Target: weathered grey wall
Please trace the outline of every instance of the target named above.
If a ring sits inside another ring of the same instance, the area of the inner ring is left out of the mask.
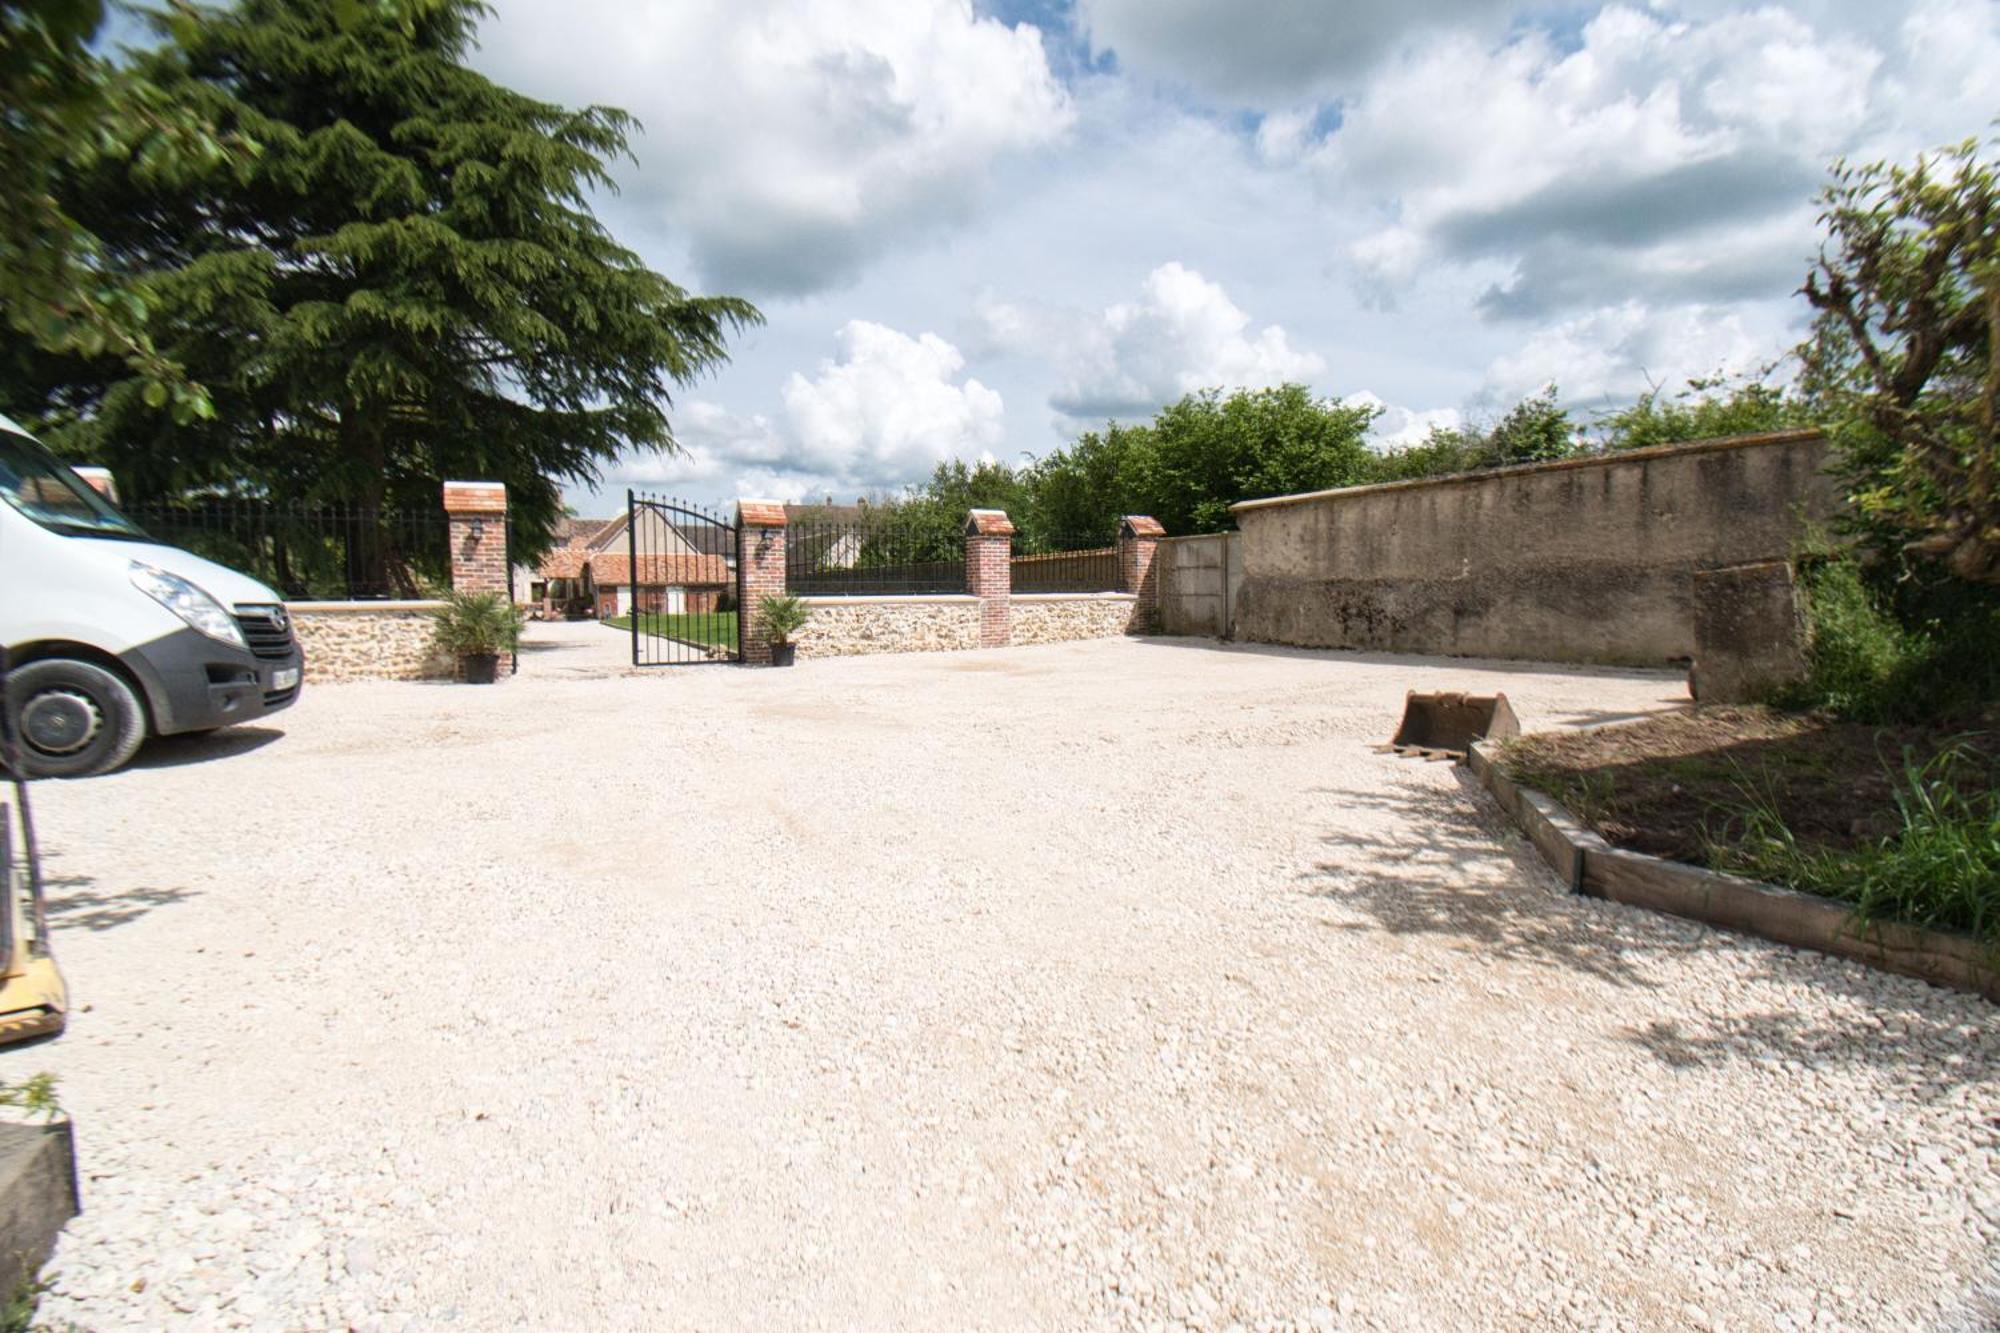
[[[1224,533],[1161,539],[1154,558],[1161,634],[1232,638],[1235,607],[1240,599],[1243,571],[1239,534]]]
[[[413,602],[289,602],[286,607],[304,655],[306,682],[313,683],[361,680],[451,679],[455,664],[449,655],[439,653],[433,644],[434,612],[443,603],[421,601]]]
[[[1240,530],[1243,582],[1236,608],[1237,634],[1252,641],[1470,656],[1617,664],[1658,664],[1694,654],[1693,571],[1791,557],[1807,521],[1823,522],[1835,512],[1839,493],[1825,471],[1829,445],[1818,432],[1794,432],[1244,503],[1234,510]]]

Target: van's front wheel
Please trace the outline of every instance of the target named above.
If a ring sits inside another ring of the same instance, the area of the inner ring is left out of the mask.
[[[137,695],[123,679],[91,663],[67,659],[43,659],[20,665],[9,676],[9,689],[18,712],[23,762],[31,775],[61,777],[87,776],[112,771],[129,761],[146,736],[146,717]]]

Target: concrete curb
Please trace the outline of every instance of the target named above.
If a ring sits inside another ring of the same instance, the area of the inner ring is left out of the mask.
[[[53,1252],[59,1231],[80,1210],[71,1123],[64,1119],[47,1125],[0,1124],[0,1302],[11,1298],[35,1277]]]
[[[1890,922],[1859,923],[1849,906],[1819,896],[1611,846],[1544,793],[1520,786],[1502,773],[1492,757],[1491,743],[1475,742],[1467,755],[1471,772],[1516,823],[1572,891],[1682,917],[1794,947],[1810,949],[2000,1002],[2000,957],[1967,935]]]

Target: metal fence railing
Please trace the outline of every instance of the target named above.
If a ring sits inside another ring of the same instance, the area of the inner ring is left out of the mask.
[[[966,584],[963,538],[959,532],[909,524],[890,515],[864,522],[795,521],[786,528],[786,572],[789,593],[828,596],[964,593]]]
[[[1120,567],[1117,547],[1092,538],[1056,536],[1040,538],[1035,544],[1045,549],[1025,552],[1017,549],[1011,560],[1011,586],[1014,594],[1110,592],[1120,588]]]
[[[431,512],[391,510],[357,505],[298,505],[248,499],[208,499],[193,501],[144,501],[120,506],[127,516],[159,541],[182,548],[248,574],[273,587],[287,600],[356,600],[417,597],[450,584],[450,544],[448,520],[442,509]]]

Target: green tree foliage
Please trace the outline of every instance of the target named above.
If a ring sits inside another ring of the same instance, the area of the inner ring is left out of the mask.
[[[1381,482],[1412,480],[1470,471],[1490,464],[1491,456],[1487,449],[1484,436],[1479,431],[1434,426],[1421,443],[1388,449],[1379,454],[1372,465],[1372,479]]]
[[[155,348],[146,330],[147,303],[139,290],[106,267],[98,237],[70,211],[64,197],[76,194],[80,180],[107,163],[158,164],[176,157],[218,162],[236,146],[218,137],[189,109],[176,105],[148,81],[98,55],[93,48],[108,15],[105,0],[0,0],[0,181],[0,313],[9,329],[47,350],[117,358],[188,417],[207,410],[206,398]]]
[[[1368,478],[1373,459],[1364,439],[1376,409],[1314,398],[1303,385],[1222,394],[1218,389],[1188,395],[1142,426],[1110,425],[1036,461],[1026,473],[1030,532],[1112,538],[1122,514],[1150,514],[1176,534],[1220,531],[1233,526],[1228,506],[1246,499],[1355,484]]]
[[[1005,465],[985,460],[969,466],[963,459],[939,463],[927,483],[910,491],[894,508],[898,536],[922,561],[951,560],[961,551],[967,512],[972,509],[998,509],[1007,512],[1020,527],[1026,519],[1025,491],[1018,473]]]
[[[1293,384],[1274,389],[1189,395],[1161,412],[1151,425],[1153,448],[1143,457],[1139,481],[1146,504],[1128,512],[1152,514],[1172,533],[1223,531],[1234,526],[1228,507],[1242,500],[1351,485],[1367,479],[1372,458],[1364,437],[1378,409],[1313,398],[1304,386]]]
[[[1560,404],[1557,387],[1552,383],[1536,394],[1522,400],[1490,426],[1433,427],[1422,443],[1389,449],[1373,456],[1366,479],[1373,481],[1401,481],[1568,457],[1584,450],[1580,431]]]
[[[1599,424],[1604,446],[1613,450],[1636,449],[1693,440],[1759,434],[1814,425],[1813,411],[1804,400],[1780,387],[1753,380],[1730,385],[1723,376],[1691,379],[1684,390],[1669,399],[1656,390],[1643,395],[1634,405],[1604,417]]]
[[[2000,172],[1974,139],[1903,166],[1879,163],[1856,167],[1840,163],[1820,199],[1827,240],[1802,292],[1818,314],[1811,338],[1800,348],[1807,390],[1836,427],[1854,502],[1877,549],[1899,549],[1937,563],[1961,580],[2000,585]]]
[[[1522,400],[1506,413],[1484,437],[1488,466],[1502,466],[1558,460],[1581,451],[1579,430],[1559,403],[1556,385],[1550,384],[1538,394]]]
[[[1015,515],[1015,523],[1036,536],[1113,540],[1121,516],[1145,512],[1145,501],[1139,482],[1144,461],[1154,444],[1151,428],[1109,422],[1102,431],[1085,431],[1074,443],[1038,459],[1026,471],[1028,516]]]
[[[467,0],[372,6],[355,0],[250,0],[196,22],[170,22],[167,46],[134,59],[134,76],[221,133],[259,145],[254,155],[104,161],[76,181],[61,203],[99,238],[101,260],[147,296],[157,347],[210,392],[213,418],[176,423],[166,394],[116,360],[81,355],[28,361],[29,411],[60,424],[59,442],[115,467],[133,491],[158,495],[222,487],[270,495],[435,508],[439,480],[464,475],[506,481],[530,546],[560,513],[559,480],[591,480],[599,464],[629,447],[672,451],[669,392],[725,359],[725,335],[759,318],[745,301],[689,295],[616,243],[588,209],[588,192],[613,187],[606,163],[625,152],[630,119],[612,108],[565,109],[504,89],[463,65],[482,6]]]

